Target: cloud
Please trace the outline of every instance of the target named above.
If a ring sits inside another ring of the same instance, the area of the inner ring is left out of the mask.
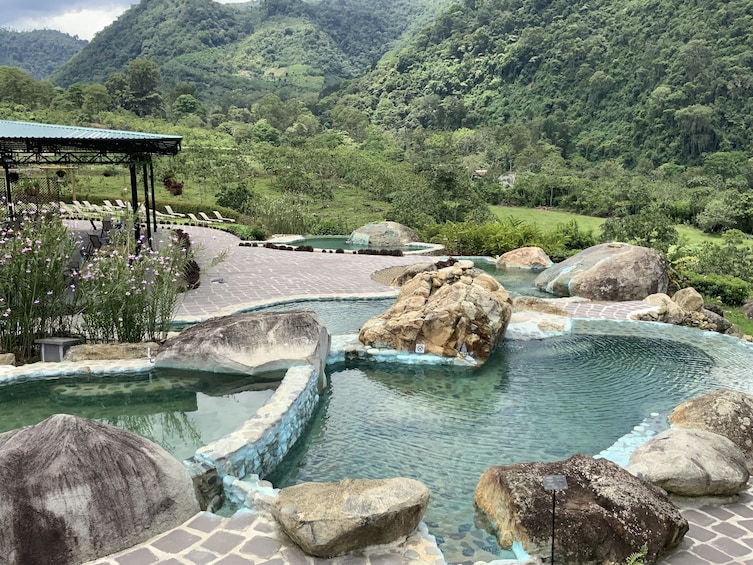
[[[0,0],[0,27],[21,31],[37,29],[55,29],[83,39],[91,40],[95,33],[102,30],[130,7],[139,2],[124,0],[105,2],[98,0],[33,0],[25,2],[17,0]],[[232,3],[245,2],[249,0],[218,0],[222,3]]]
[[[54,29],[89,40],[99,31],[108,25],[132,5],[128,3],[103,3],[97,0],[39,1],[27,5],[11,0],[11,6],[5,6],[9,0],[0,0],[0,12],[4,12],[3,17],[8,23],[1,23],[2,27],[22,31],[36,29]]]

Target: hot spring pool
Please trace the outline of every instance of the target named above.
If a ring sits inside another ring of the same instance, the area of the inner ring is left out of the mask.
[[[73,414],[118,426],[154,441],[180,460],[193,456],[197,448],[226,435],[238,428],[270,398],[284,376],[284,372],[245,377],[199,372],[158,370],[147,374],[126,374],[98,377],[81,376],[51,380],[37,379],[0,387],[0,433],[36,424],[55,413]]]
[[[356,251],[366,249],[398,249],[405,252],[425,251],[435,246],[417,243],[400,246],[390,246],[382,247],[351,243],[348,242],[348,236],[309,236],[288,241],[280,241],[279,243],[283,245],[296,246],[310,246],[316,249],[322,249],[331,250],[342,249],[348,251]]]
[[[501,552],[493,537],[474,524],[473,494],[480,474],[490,465],[564,459],[576,453],[598,454],[654,413],[666,414],[683,400],[739,381],[738,369],[748,366],[753,358],[750,349],[736,349],[724,352],[724,363],[699,347],[654,337],[599,335],[574,335],[540,341],[504,343],[483,368],[475,371],[423,366],[346,364],[328,367],[331,382],[306,436],[300,441],[269,480],[278,488],[306,481],[337,481],[347,478],[411,477],[426,483],[432,494],[425,520],[440,543],[448,563],[470,563],[513,556]]]

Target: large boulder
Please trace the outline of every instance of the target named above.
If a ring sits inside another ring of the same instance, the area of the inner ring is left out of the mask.
[[[330,345],[330,335],[312,311],[296,311],[291,312],[250,312],[211,319],[183,330],[180,334],[167,340],[160,349],[156,359],[156,367],[180,368],[234,374],[255,374],[288,368],[299,365],[313,365],[322,377]]]
[[[649,562],[676,546],[688,530],[688,523],[663,492],[649,483],[638,478],[606,459],[595,459],[585,455],[576,455],[566,461],[547,463],[530,463],[488,468],[481,476],[475,492],[475,502],[483,517],[490,521],[502,547],[509,548],[516,540],[527,553],[535,557],[548,558],[551,550],[552,536],[552,493],[543,489],[543,477],[549,475],[564,475],[568,488],[556,494],[556,532],[555,563],[584,564],[625,563],[629,556],[647,544]]]
[[[9,565],[50,564],[60,565],[77,564],[118,552],[180,525],[199,511],[192,484],[184,465],[156,444],[120,428],[70,415],[57,414],[32,427],[0,434],[0,547],[2,562]]]
[[[676,407],[669,417],[670,422],[679,427],[706,430],[726,437],[739,447],[745,456],[747,468],[753,474],[753,396],[742,392],[721,389],[692,399]]]
[[[721,435],[703,430],[676,428],[672,428],[661,433],[636,449],[632,454],[627,470],[673,494],[690,497],[707,496],[732,496],[746,489],[749,477],[744,454],[733,442]]]
[[[274,499],[272,505],[272,513],[285,532],[302,550],[311,555],[328,558],[359,550],[369,546],[391,543],[406,537],[417,527],[428,505],[429,491],[421,482],[407,478],[345,480],[338,483],[306,483],[282,489]]]
[[[543,249],[536,247],[522,247],[505,253],[497,258],[497,266],[507,268],[540,269],[548,268],[552,266],[553,262]]]
[[[702,295],[698,291],[691,287],[678,290],[673,296],[672,299],[682,310],[689,312],[695,312],[699,311],[704,307],[704,303]]]
[[[352,244],[376,247],[400,247],[406,244],[419,241],[419,238],[415,232],[409,228],[396,222],[387,221],[383,222],[370,223],[357,229],[350,234],[348,242]]]
[[[494,278],[474,268],[472,261],[459,261],[453,265],[434,271],[420,273],[404,285],[393,306],[384,313],[367,321],[361,328],[359,334],[360,342],[370,347],[395,349],[399,351],[416,352],[416,345],[423,345],[426,353],[466,360],[470,356],[475,363],[483,363],[503,338],[512,312],[509,296]]]
[[[654,293],[666,293],[668,286],[668,278],[666,262],[662,255],[653,249],[621,243],[608,243],[591,247],[544,271],[534,281],[535,287],[558,296],[579,296],[593,300],[618,301],[641,300]]]

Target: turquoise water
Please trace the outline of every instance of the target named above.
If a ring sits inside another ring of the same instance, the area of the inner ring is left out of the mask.
[[[116,375],[98,378],[83,376],[52,380],[34,380],[0,387],[0,433],[36,424],[54,414],[61,413],[73,414],[118,426],[154,441],[179,459],[184,459],[193,455],[197,448],[222,437],[239,427],[261,407],[273,394],[284,374],[279,373],[246,377],[177,371],[158,370],[150,374]]]
[[[286,243],[283,245],[296,246],[311,246],[317,249],[323,249],[332,250],[341,249],[351,251],[357,251],[363,249],[399,249],[404,252],[411,251],[415,251],[429,248],[428,246],[415,244],[400,246],[390,246],[382,247],[370,245],[363,245],[348,243],[348,236],[314,237],[306,237]]]
[[[505,342],[484,367],[475,371],[416,366],[347,364],[328,367],[331,383],[304,440],[298,444],[270,479],[277,488],[306,481],[337,481],[346,478],[412,477],[426,483],[432,494],[425,520],[450,563],[469,563],[513,556],[500,551],[493,537],[475,525],[473,494],[479,477],[488,466],[522,462],[560,460],[577,453],[598,454],[654,412],[665,414],[682,401],[720,386],[717,362],[700,348],[664,339],[602,335],[573,335],[541,341]],[[750,364],[749,352],[739,365]]]

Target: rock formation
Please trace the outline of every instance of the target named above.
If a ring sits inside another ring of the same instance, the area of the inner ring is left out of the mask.
[[[579,296],[593,300],[618,301],[641,300],[651,294],[667,291],[668,281],[666,262],[661,254],[652,249],[621,243],[609,243],[591,247],[544,271],[534,281],[535,287],[558,296]]]
[[[631,456],[627,470],[673,494],[690,497],[707,496],[732,496],[746,489],[749,477],[744,454],[734,443],[725,437],[705,430],[673,428],[661,433],[636,449]]]
[[[503,337],[512,311],[509,296],[494,278],[474,268],[472,261],[460,261],[453,265],[439,270],[420,273],[404,285],[393,306],[384,313],[367,321],[360,329],[359,340],[365,345],[377,348],[387,348],[400,351],[415,352],[417,345],[423,345],[426,353],[461,359],[471,358],[475,363],[483,363]]]
[[[282,489],[274,499],[272,505],[272,513],[286,534],[308,554],[328,558],[359,550],[369,546],[391,543],[406,537],[417,527],[428,505],[430,491],[421,483],[408,477],[376,480],[345,480],[338,483],[306,483]]]
[[[564,475],[568,488],[556,494],[556,529],[555,562],[584,565],[612,563],[624,564],[629,556],[647,543],[649,562],[676,546],[688,530],[688,523],[660,489],[632,475],[617,465],[605,459],[594,459],[585,455],[574,455],[570,460],[551,463],[530,463],[488,468],[482,475],[475,492],[475,502],[483,517],[490,521],[502,547],[509,548],[515,540],[532,556],[544,558],[550,556],[552,529],[552,493],[544,490],[542,480],[545,475]]]
[[[676,407],[669,417],[670,422],[679,427],[705,430],[718,434],[727,438],[737,445],[744,454],[748,471],[753,473],[753,396],[742,392],[722,389],[692,399]]]
[[[498,257],[496,262],[498,267],[532,269],[545,269],[551,267],[553,262],[543,249],[536,247],[522,247],[508,252]]]
[[[155,342],[139,343],[103,344],[84,344],[72,346],[65,354],[64,359],[66,361],[107,360],[136,359],[145,359],[150,356],[155,356],[159,349],[159,344]]]
[[[400,247],[406,244],[419,241],[418,237],[413,230],[403,225],[396,222],[378,222],[374,223],[370,223],[357,229],[351,233],[348,239],[348,243],[359,245],[368,245],[376,247]]]
[[[651,305],[655,306],[659,309],[635,316],[638,320],[666,323],[722,333],[750,340],[750,336],[743,336],[738,327],[734,325],[721,314],[713,310],[714,306],[705,304],[700,294],[694,288],[686,288],[678,291],[671,297],[663,293],[652,294],[643,300]]]
[[[181,524],[199,511],[191,481],[183,464],[152,442],[120,428],[70,415],[57,414],[32,427],[0,434],[0,553],[3,563],[10,565],[48,564],[73,565],[105,556],[133,546]]]
[[[329,333],[312,311],[293,312],[250,312],[211,319],[186,329],[163,344],[156,358],[156,366],[208,371],[220,373],[254,374],[287,368],[297,365],[313,365],[322,378],[330,345]]]

